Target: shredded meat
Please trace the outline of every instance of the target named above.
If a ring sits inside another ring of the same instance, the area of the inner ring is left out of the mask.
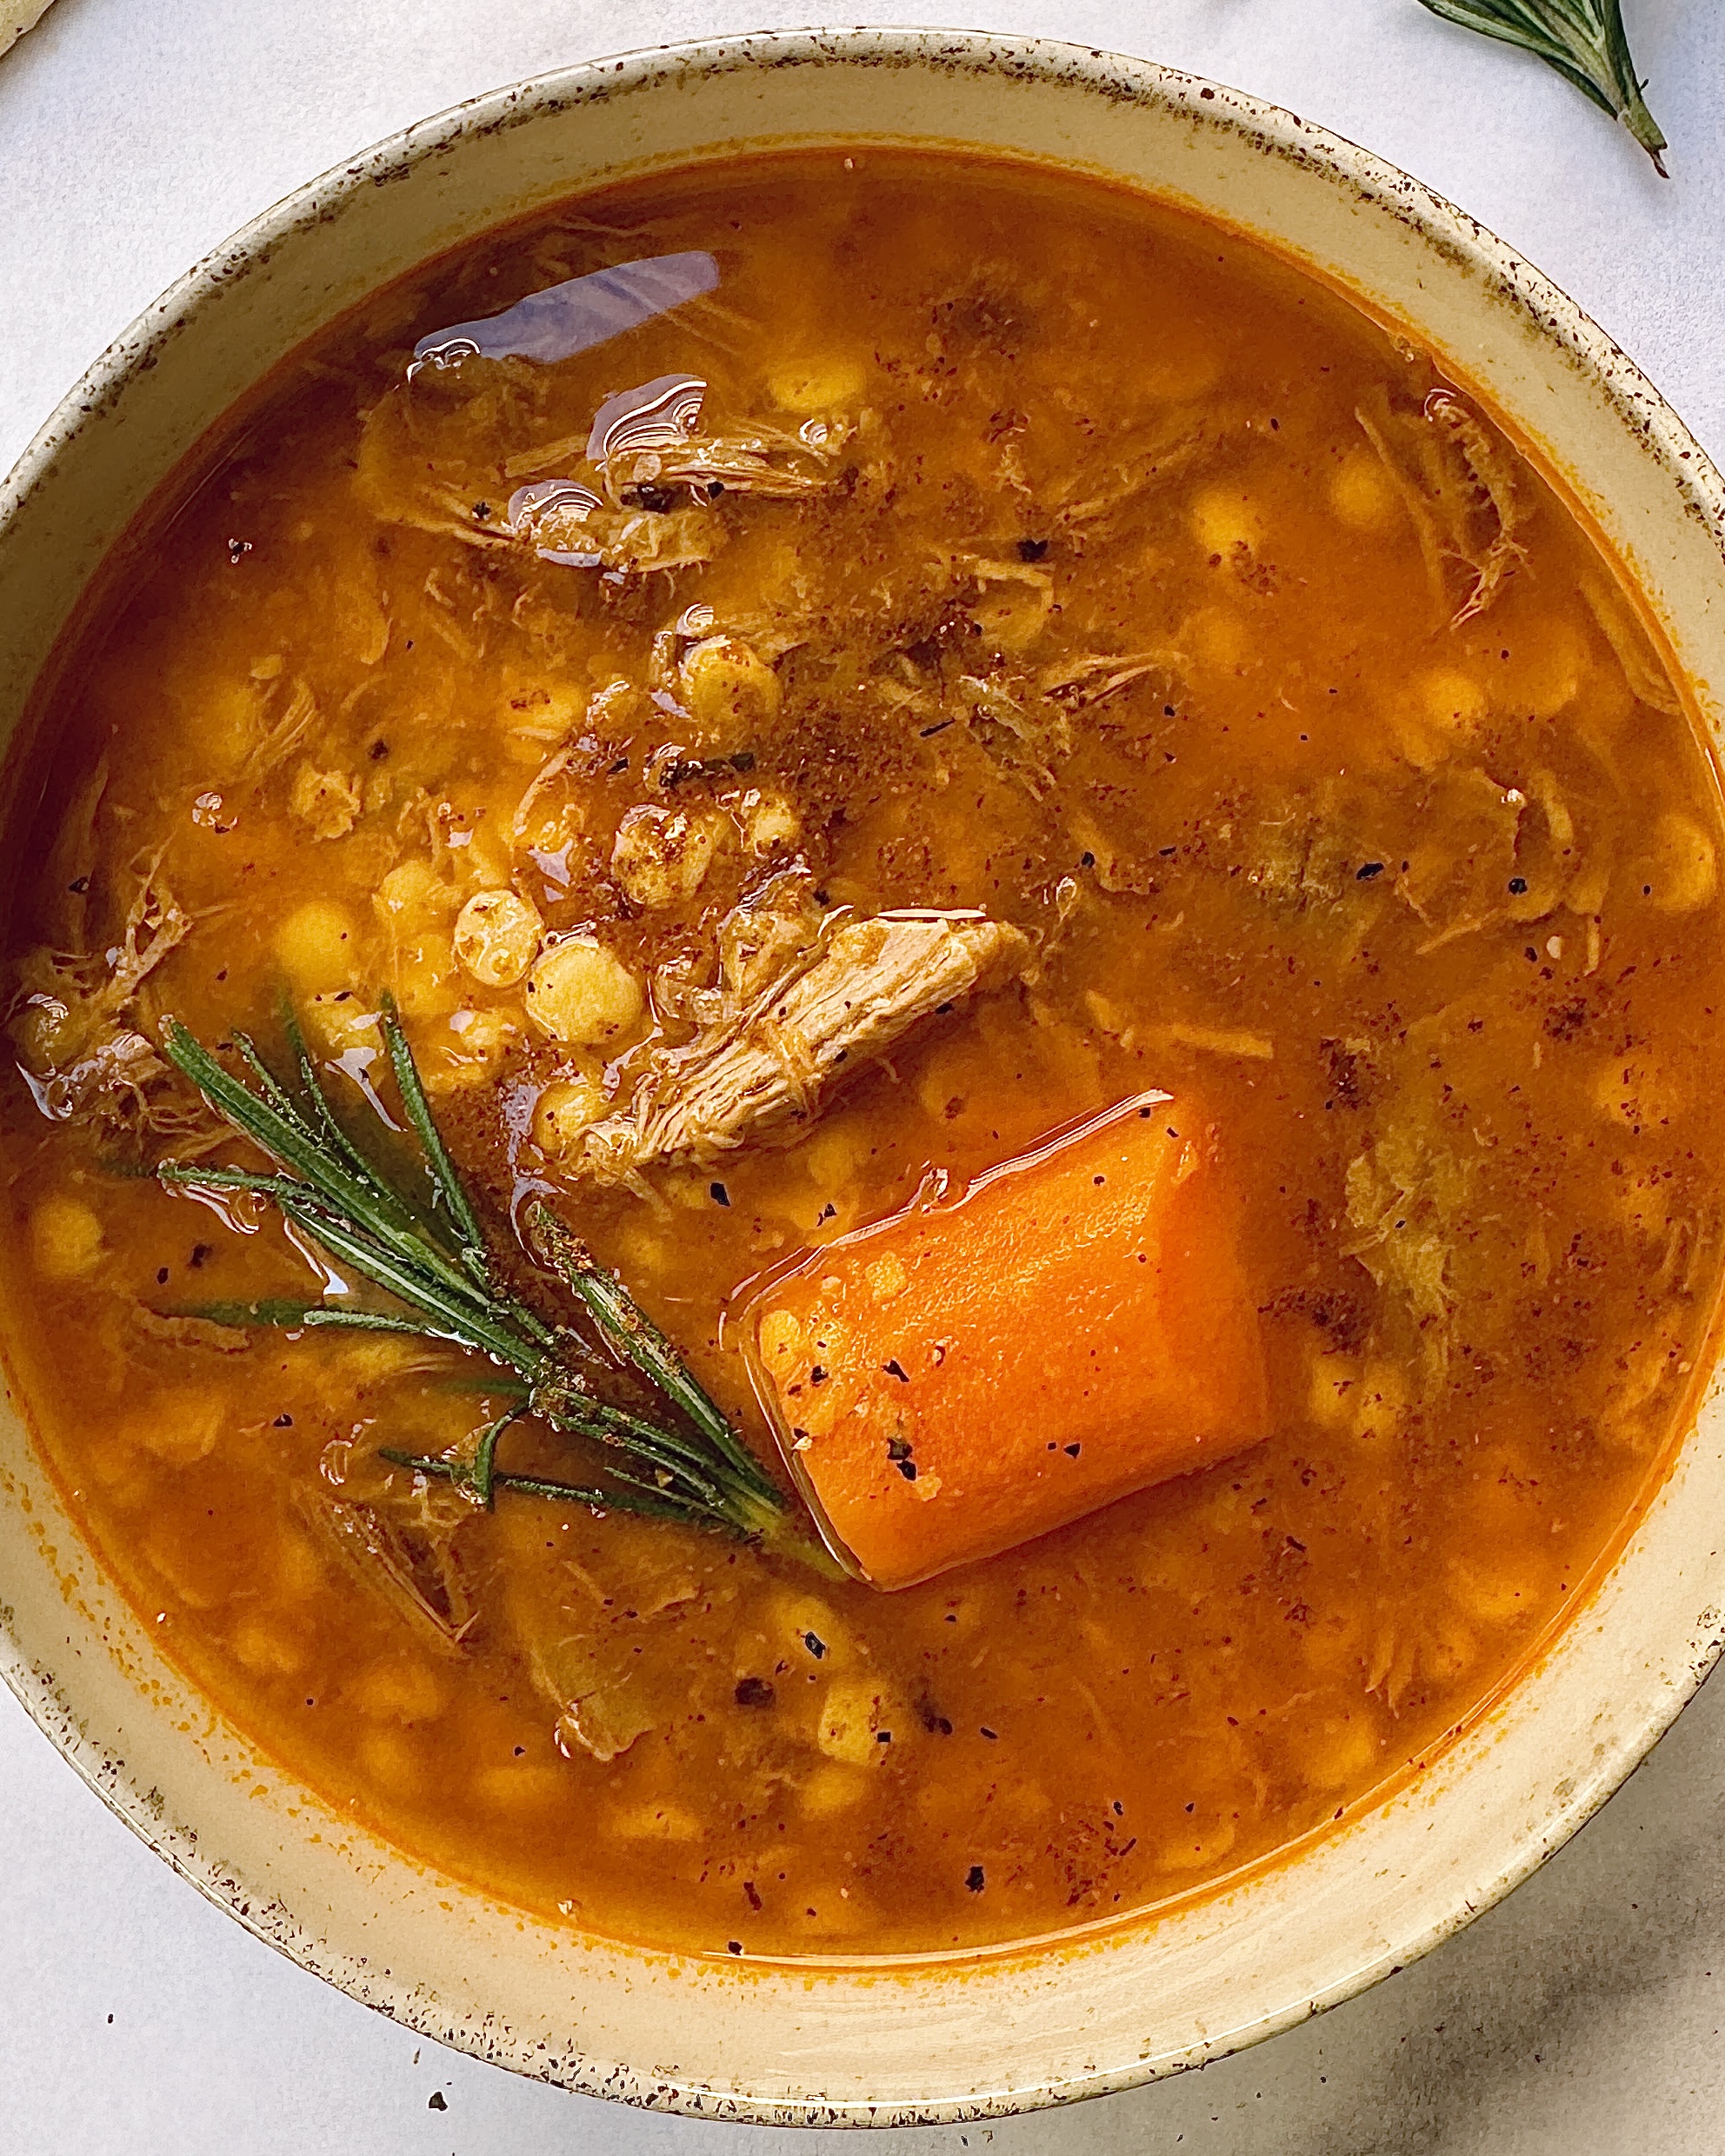
[[[1018,929],[982,918],[905,913],[844,922],[736,1018],[669,1055],[638,1085],[628,1108],[589,1129],[582,1166],[597,1180],[615,1181],[654,1161],[683,1156],[705,1159],[734,1149],[761,1129],[807,1117],[826,1088],[883,1053],[924,1018],[1021,972],[1031,952],[1028,939]]]
[[[1450,614],[1450,627],[1458,628],[1488,610],[1525,556],[1517,534],[1526,521],[1509,454],[1496,435],[1452,393],[1442,389],[1431,391],[1416,414],[1393,409],[1382,390],[1356,409],[1355,417],[1400,496],[1418,537],[1435,602]],[[1469,587],[1460,606],[1454,608],[1450,574],[1457,566],[1469,576]]]
[[[250,1346],[250,1336],[241,1328],[193,1315],[162,1314],[140,1305],[133,1308],[130,1314],[133,1325],[144,1338],[176,1348],[199,1348],[223,1354],[244,1353]]]
[[[198,1118],[166,1082],[171,1074],[134,1020],[138,995],[154,968],[184,941],[194,923],[159,874],[159,861],[137,870],[136,888],[117,942],[98,957],[84,949],[38,948],[21,962],[8,1028],[38,1108],[57,1121],[89,1115],[114,1135],[135,1135],[139,1126],[167,1130],[186,1128]]]
[[[338,1554],[362,1581],[409,1620],[425,1642],[447,1655],[458,1653],[480,1614],[474,1587],[458,1547],[458,1537],[470,1515],[463,1501],[444,1487],[420,1493],[410,1504],[390,1510],[363,1502],[314,1496],[306,1501],[303,1515],[329,1550]]]

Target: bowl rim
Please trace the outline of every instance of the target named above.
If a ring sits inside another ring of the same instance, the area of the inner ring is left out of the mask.
[[[570,108],[676,85],[680,80],[799,67],[913,65],[952,74],[995,72],[1227,126],[1269,152],[1322,173],[1408,226],[1422,243],[1474,272],[1581,369],[1679,489],[1687,507],[1725,551],[1725,479],[1666,399],[1613,339],[1543,273],[1461,208],[1377,154],[1271,103],[1176,69],[1070,41],[919,26],[768,30],[676,42],[570,63],[470,97],[394,132],[291,190],[190,267],[109,343],[44,421],[0,485],[0,532],[14,521],[73,443],[101,423],[202,304],[266,265],[276,248],[306,226],[332,221],[350,198],[403,176],[472,137],[522,126]],[[0,1677],[61,1755],[117,1817],[216,1906],[300,1966],[429,2038],[575,2091],[703,2118],[766,2125],[946,2124],[998,2117],[1117,2092],[1247,2048],[1352,1997],[1434,1948],[1503,1898],[1584,1825],[1657,1743],[1725,1647],[1725,1611],[1709,1607],[1692,1628],[1686,1652],[1632,1727],[1620,1727],[1544,1814],[1449,1893],[1447,1907],[1302,2002],[1190,2047],[1059,2081],[890,2106],[759,2096],[571,2056],[551,2075],[529,2040],[479,2015],[455,2027],[411,1989],[330,1944],[276,1931],[217,1861],[164,1846],[158,1799],[83,1729],[57,1687],[46,1687],[12,1633],[11,1611],[0,1602]]]

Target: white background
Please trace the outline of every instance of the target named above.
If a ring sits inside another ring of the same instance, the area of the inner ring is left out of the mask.
[[[1196,2156],[1602,2156],[1725,2153],[1725,2058],[1719,2043],[1725,1959],[1725,1677],[1717,1680],[1608,1811],[1500,1911],[1368,1997],[1239,2059],[1154,2089],[1004,2125],[902,2134],[903,2156],[986,2147],[1020,2156],[1186,2150]],[[294,1969],[203,1902],[128,1836],[0,1693],[0,2152],[5,2156],[481,2156],[605,2151],[607,2156],[824,2156],[837,2133],[792,2136],[637,2115],[541,2087],[422,2043]],[[648,0],[625,11],[577,0],[63,0],[0,64],[0,468],[11,462],[86,363],[174,276],[292,187],[390,131],[509,80],[623,48],[769,25],[769,0]],[[1380,151],[1455,199],[1552,275],[1636,356],[1718,458],[1725,450],[1725,13],[1715,0],[1625,0],[1652,102],[1673,142],[1669,184],[1579,97],[1533,63],[1435,22],[1411,0],[940,0],[880,18],[1050,35],[1162,60],[1277,101]]]

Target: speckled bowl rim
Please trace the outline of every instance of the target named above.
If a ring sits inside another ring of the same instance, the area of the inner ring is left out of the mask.
[[[1408,226],[1429,249],[1483,278],[1602,389],[1625,429],[1640,438],[1725,555],[1725,482],[1668,403],[1619,347],[1550,281],[1463,211],[1374,154],[1268,103],[1157,64],[1062,42],[922,28],[773,31],[668,45],[576,64],[475,97],[392,136],[290,194],[190,270],[114,341],[55,410],[0,488],[0,531],[47,485],[66,446],[112,414],[137,375],[152,367],[211,288],[240,283],[300,230],[332,219],[350,196],[395,181],[468,139],[701,77],[803,68],[913,68],[1042,82],[1232,130],[1262,153],[1320,173]],[[245,1900],[241,1885],[189,1836],[165,1826],[158,1798],[90,1737],[53,1675],[30,1664],[12,1634],[12,1610],[0,1601],[0,1675],[49,1740],[112,1812],[214,1903],[298,1964],[428,2037],[573,2090],[703,2118],[786,2126],[930,2125],[988,2119],[1117,2091],[1237,2052],[1354,1995],[1436,1946],[1506,1895],[1591,1816],[1650,1750],[1708,1673],[1725,1641],[1725,1614],[1711,1603],[1699,1615],[1638,1722],[1616,1732],[1495,1867],[1458,1886],[1446,1910],[1300,2004],[1188,2047],[1044,2085],[882,2104],[776,2099],[572,2057],[549,2068],[536,2046],[490,2016],[451,2026],[405,1984]]]

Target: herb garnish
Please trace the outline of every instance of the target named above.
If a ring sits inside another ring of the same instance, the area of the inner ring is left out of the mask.
[[[1460,26],[1532,52],[1572,83],[1608,115],[1622,123],[1647,151],[1660,176],[1668,176],[1662,154],[1668,143],[1644,101],[1622,21],[1621,0],[1420,0],[1429,11]]]
[[[602,1359],[572,1327],[549,1322],[505,1287],[476,1213],[437,1129],[408,1041],[393,1010],[384,1008],[377,1021],[403,1113],[430,1186],[430,1205],[413,1197],[360,1148],[337,1119],[297,1023],[286,1024],[294,1075],[279,1078],[244,1033],[230,1038],[252,1082],[236,1077],[174,1016],[162,1021],[162,1051],[230,1126],[279,1165],[272,1174],[172,1158],[157,1164],[157,1177],[168,1187],[256,1193],[329,1254],[392,1297],[396,1311],[356,1308],[344,1299],[215,1303],[182,1313],[235,1325],[379,1331],[417,1335],[456,1345],[510,1372],[513,1381],[485,1389],[520,1396],[480,1437],[470,1457],[423,1457],[385,1447],[383,1457],[423,1476],[449,1481],[488,1510],[502,1490],[725,1530],[830,1570],[830,1560],[786,1514],[787,1501],[663,1335],[548,1207],[536,1202],[524,1221],[533,1254],[576,1296],[609,1349],[652,1387],[671,1414],[653,1421],[596,1397],[590,1381]],[[529,1414],[554,1430],[607,1448],[604,1487],[503,1472],[496,1461],[500,1439],[512,1422]]]

